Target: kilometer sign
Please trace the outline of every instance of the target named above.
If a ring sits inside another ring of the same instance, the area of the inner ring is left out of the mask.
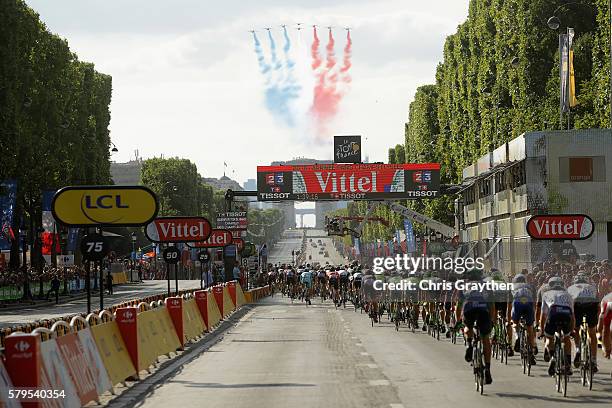
[[[198,242],[190,242],[186,244],[193,248],[205,248],[224,247],[232,244],[233,237],[231,231],[223,229],[213,229],[210,236],[206,241]]]
[[[422,164],[335,164],[292,166],[257,166],[257,177],[258,201],[275,201],[294,200],[301,201],[342,200],[411,199],[434,198],[439,196],[440,174],[440,165],[436,163],[426,163]]]
[[[592,235],[594,228],[593,220],[588,215],[574,214],[563,214],[561,215],[537,215],[530,218],[526,226],[528,235],[533,239],[540,240],[551,240],[555,239],[564,240],[582,240],[587,239]]]
[[[205,241],[210,237],[212,228],[210,222],[206,219],[202,217],[158,217],[146,226],[145,233],[148,239],[153,242],[164,243],[196,242]]]

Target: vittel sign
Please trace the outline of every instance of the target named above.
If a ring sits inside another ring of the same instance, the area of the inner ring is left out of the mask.
[[[161,217],[154,220],[146,226],[145,232],[148,239],[153,242],[164,243],[197,242],[205,241],[210,237],[212,229],[210,222],[206,219],[202,217]]]
[[[594,222],[589,216],[581,214],[561,214],[559,215],[537,215],[530,218],[526,226],[528,235],[533,239],[540,240],[584,240],[589,238],[594,232]]]

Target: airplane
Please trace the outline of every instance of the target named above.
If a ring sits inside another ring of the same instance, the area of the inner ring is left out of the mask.
[[[265,29],[269,32],[271,29],[271,27],[265,27]]]
[[[315,24],[312,25],[313,28],[317,28],[319,26]]]
[[[344,29],[348,32],[350,32],[351,28],[352,27],[344,27]]]
[[[286,25],[284,24],[279,25],[284,29],[285,27],[286,29]]]
[[[302,29],[301,25],[303,24],[301,23],[296,23],[297,25],[296,29],[298,30],[298,31]]]
[[[329,30],[332,30],[333,27],[331,26],[327,26],[328,31]]]
[[[255,34],[256,31],[253,29],[248,31],[251,32],[249,33]]]

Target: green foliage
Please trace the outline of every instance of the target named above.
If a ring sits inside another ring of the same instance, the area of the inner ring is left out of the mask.
[[[154,158],[143,161],[141,176],[142,183],[150,188],[157,194],[160,204],[160,215],[169,216],[176,216],[217,215],[209,213],[216,208],[214,201],[214,193],[212,188],[203,184],[197,170],[196,165],[187,159],[175,158]]]
[[[280,238],[284,228],[284,212],[278,209],[277,208],[263,210],[255,209],[249,209],[248,216],[248,221],[249,225],[248,229],[247,240],[259,245],[265,243],[269,244],[275,242]]]

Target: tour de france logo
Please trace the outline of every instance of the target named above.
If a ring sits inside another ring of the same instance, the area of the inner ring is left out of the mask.
[[[360,144],[354,141],[345,140],[337,146],[336,157],[339,159],[344,159],[349,157],[356,156],[360,155]]]

